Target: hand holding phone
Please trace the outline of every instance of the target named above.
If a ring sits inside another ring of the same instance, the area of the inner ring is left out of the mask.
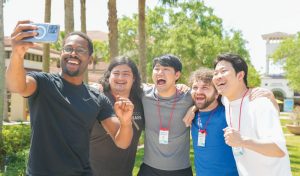
[[[32,23],[32,25],[36,25],[37,26],[37,30],[34,31],[37,32],[37,36],[25,38],[22,40],[30,42],[43,43],[52,43],[57,41],[58,39],[59,32],[60,30],[60,26],[55,24],[45,23]]]

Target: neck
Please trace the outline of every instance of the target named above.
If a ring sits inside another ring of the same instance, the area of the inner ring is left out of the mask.
[[[83,84],[83,76],[78,76],[72,77],[65,74],[61,73],[62,78],[68,82],[74,85],[79,85]]]
[[[120,92],[113,90],[111,90],[111,94],[115,97],[118,96],[126,98],[129,98],[130,92]]]
[[[169,97],[173,96],[176,92],[176,87],[175,86],[165,91],[163,91],[156,89],[156,92],[159,96],[164,97]]]
[[[211,103],[208,107],[201,109],[199,109],[199,112],[208,112],[213,110],[218,106],[218,102],[216,99],[215,101]]]
[[[233,91],[234,93],[231,95],[225,97],[227,97],[229,101],[233,101],[239,99],[243,97],[248,89],[246,86],[247,85],[242,84],[244,85],[242,85]]]

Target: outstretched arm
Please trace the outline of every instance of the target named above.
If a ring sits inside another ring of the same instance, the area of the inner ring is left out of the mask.
[[[34,44],[30,42],[26,42],[21,40],[26,37],[30,37],[36,35],[36,33],[34,32],[24,32],[24,30],[31,30],[36,29],[36,26],[31,25],[30,26],[29,21],[19,21],[16,26],[11,36],[12,53],[10,58],[10,62],[7,68],[6,73],[6,85],[8,90],[12,92],[18,93],[23,96],[28,96],[32,94],[35,90],[36,88],[36,82],[32,77],[26,76],[26,72],[24,68],[24,56],[29,47],[35,46],[34,45]]]

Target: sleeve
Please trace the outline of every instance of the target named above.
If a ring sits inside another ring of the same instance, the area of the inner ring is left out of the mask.
[[[35,79],[37,84],[37,86],[35,92],[31,95],[27,97],[24,98],[36,97],[39,93],[39,90],[41,86],[41,80],[43,76],[44,75],[38,72],[27,72],[27,73],[26,75],[31,77]]]
[[[269,99],[265,98],[257,98],[259,99],[253,101],[254,108],[256,119],[257,131],[256,131],[259,138],[260,139],[268,139],[274,142],[282,151],[287,152],[286,149],[286,144],[284,135],[282,129],[278,112]]]
[[[97,119],[100,121],[105,120],[107,118],[115,116],[114,109],[113,111],[113,106],[109,100],[105,95],[101,94],[99,95],[100,99],[99,97],[100,105],[100,110],[98,114]]]

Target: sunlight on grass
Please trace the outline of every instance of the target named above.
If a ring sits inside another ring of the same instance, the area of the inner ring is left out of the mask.
[[[283,128],[283,131],[286,137],[286,141],[289,154],[290,157],[292,174],[295,176],[298,175],[296,176],[300,175],[300,135],[297,135],[297,136],[290,133],[288,131],[285,126],[287,124],[291,122],[290,120],[286,119],[281,119],[281,124]],[[139,150],[138,151],[136,158],[135,167],[134,166],[133,176],[136,176],[138,172],[140,164],[141,164],[143,160],[143,156],[144,150],[143,148]],[[194,166],[193,161],[194,163],[194,152],[191,145],[190,155],[193,171],[195,174]],[[140,137],[143,138],[143,135]]]

